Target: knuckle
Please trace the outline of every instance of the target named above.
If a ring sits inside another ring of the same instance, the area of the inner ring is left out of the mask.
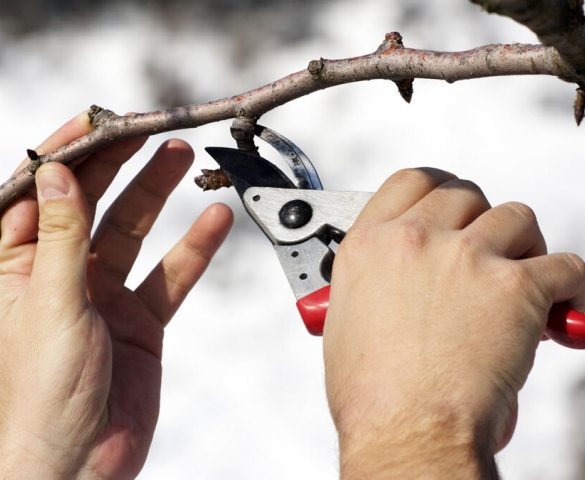
[[[438,186],[434,193],[434,195],[439,202],[447,201],[447,199],[455,193],[466,200],[466,205],[472,206],[475,205],[482,206],[484,209],[489,207],[489,203],[480,187],[472,181],[464,179],[460,179],[456,178]]]
[[[506,209],[507,208],[511,215],[515,216],[525,221],[532,222],[536,223],[537,220],[536,215],[532,208],[523,203],[517,202],[509,202],[505,204]]]
[[[570,267],[574,268],[579,278],[585,278],[585,261],[579,256],[575,254],[571,253],[567,253],[563,256],[565,256],[566,262],[570,264]]]
[[[411,218],[409,219],[402,219],[397,223],[394,235],[395,240],[393,242],[398,250],[402,255],[411,256],[424,248],[429,242],[429,228],[421,218]]]
[[[110,221],[110,227],[124,237],[126,237],[133,240],[142,241],[147,234],[148,234],[148,230],[143,228],[140,224],[135,221],[131,221],[120,218],[112,218]]]
[[[89,236],[89,226],[76,217],[65,213],[58,213],[50,215],[43,215],[39,220],[39,240],[53,239],[54,240],[81,239]]]
[[[455,188],[472,191],[473,193],[477,193],[483,195],[483,192],[479,186],[474,182],[470,180],[457,178],[450,181],[442,186],[444,189],[451,188]]]
[[[424,170],[417,168],[405,168],[407,169],[402,169],[394,173],[391,177],[397,180],[402,181],[410,181],[415,182],[419,181],[424,180],[428,178],[428,174]]]
[[[418,217],[396,219],[391,224],[381,225],[362,225],[350,228],[347,234],[339,246],[336,257],[344,257],[348,258],[359,257],[362,252],[392,252],[396,255],[410,257],[423,250],[430,240],[430,231],[424,220]]]
[[[403,169],[396,172],[386,181],[389,183],[405,183],[411,185],[434,185],[437,183],[436,178],[439,176],[452,176],[452,175],[436,169],[426,168],[406,168],[408,169]]]

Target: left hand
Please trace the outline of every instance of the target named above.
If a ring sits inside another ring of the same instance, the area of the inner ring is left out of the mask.
[[[144,463],[156,425],[159,408],[163,331],[223,241],[232,225],[232,212],[224,205],[213,205],[204,212],[185,235],[133,292],[124,283],[137,257],[144,237],[148,234],[166,200],[193,162],[193,149],[178,139],[166,142],[108,210],[90,242],[90,235],[97,202],[122,166],[146,142],[145,138],[125,141],[92,154],[76,167],[75,172],[58,163],[45,164],[36,173],[38,196],[33,191],[12,205],[1,217],[0,268],[0,478],[135,478]],[[37,151],[42,155],[92,130],[85,112],[65,125],[42,144]]]

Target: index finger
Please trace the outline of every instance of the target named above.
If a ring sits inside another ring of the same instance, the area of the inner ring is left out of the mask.
[[[423,167],[401,170],[395,173],[385,181],[378,191],[371,199],[359,216],[354,225],[360,225],[385,222],[392,220],[403,214],[436,188],[441,185],[457,178],[454,174],[430,167]]]

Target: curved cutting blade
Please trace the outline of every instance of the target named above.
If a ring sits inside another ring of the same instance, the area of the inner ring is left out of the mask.
[[[286,137],[275,131],[261,125],[256,125],[255,134],[260,138],[268,143],[280,153],[291,169],[295,178],[298,180],[298,188],[305,189],[322,190],[323,187],[318,174],[311,161],[302,150]]]
[[[265,159],[259,156],[248,154],[236,149],[220,147],[207,147],[206,150],[226,173],[241,198],[246,190],[251,187],[296,188],[295,184],[277,167]]]

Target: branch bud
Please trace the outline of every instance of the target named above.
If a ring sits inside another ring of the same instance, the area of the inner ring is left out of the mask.
[[[324,68],[325,64],[325,62],[323,58],[318,59],[320,60],[313,60],[309,63],[308,68],[308,70],[312,77],[319,77]]]

